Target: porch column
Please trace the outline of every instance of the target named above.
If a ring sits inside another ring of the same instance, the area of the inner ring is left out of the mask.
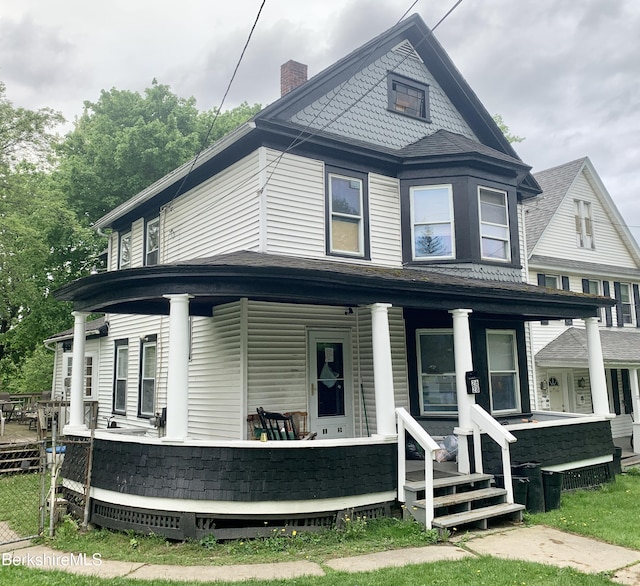
[[[612,417],[610,413],[605,372],[602,351],[598,321],[596,317],[584,318],[586,329],[586,336],[588,356],[588,361],[593,411],[594,414]]]
[[[85,347],[86,333],[85,329],[86,319],[89,313],[76,311],[71,313],[74,317],[74,330],[72,360],[72,366],[70,394],[69,423],[64,427],[63,434],[68,435],[87,430],[84,420],[84,381],[85,359]]]
[[[376,421],[377,435],[392,436],[396,435],[394,389],[393,382],[392,359],[388,315],[388,308],[392,306],[383,302],[370,305],[372,320],[372,342],[373,354],[374,388],[376,407]]]
[[[166,402],[167,411],[165,440],[174,441],[181,441],[187,438],[188,432],[189,339],[189,300],[191,296],[187,294],[164,295],[170,302],[169,329],[168,364]]]
[[[467,393],[465,372],[473,370],[473,363],[469,322],[470,309],[456,309],[449,311],[453,319],[454,355],[454,360],[456,376],[456,393],[458,408],[458,426],[455,432],[458,437],[458,468],[460,472],[465,474],[470,472],[470,465],[468,443],[468,437],[472,432],[471,414],[470,409],[475,403],[475,396]]]
[[[640,453],[640,386],[638,380],[639,369],[629,369],[633,411],[633,426],[632,445],[634,453]]]

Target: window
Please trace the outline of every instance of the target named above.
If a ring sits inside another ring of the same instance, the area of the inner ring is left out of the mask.
[[[520,409],[519,400],[520,396],[519,385],[519,378],[517,366],[517,346],[515,332],[510,330],[487,330],[487,347],[491,401],[491,408],[493,412],[514,412]]]
[[[157,355],[156,357],[157,345],[155,336],[146,336],[141,343],[141,359],[140,372],[139,395],[139,416],[150,417],[154,415],[155,403],[156,371]]]
[[[628,283],[619,283],[620,291],[618,307],[622,317],[622,324],[633,324],[633,314],[632,305],[633,307],[631,287]],[[619,324],[620,322],[620,318],[618,318]]]
[[[126,414],[126,403],[128,372],[128,340],[116,340],[115,345],[115,371],[113,397],[113,413]]]
[[[429,121],[429,99],[428,86],[417,81],[402,77],[391,73],[388,77],[388,108],[393,111],[409,116]]]
[[[413,260],[454,258],[455,254],[454,222],[452,189],[451,185],[434,185],[436,186],[410,187],[413,256]]]
[[[601,295],[600,281],[596,280],[583,279],[583,292],[594,295]],[[602,312],[599,308],[598,313],[598,321],[601,322],[602,320]]]
[[[95,387],[94,354],[90,354],[85,356],[85,360],[84,379],[83,383],[84,387],[84,395],[85,399],[89,399],[93,398]],[[72,372],[72,365],[73,357],[71,353],[64,354],[64,365],[63,388],[64,398],[68,400],[70,397]]]
[[[576,239],[577,246],[580,248],[594,249],[593,228],[591,209],[591,204],[592,203],[580,200],[574,200],[575,219]]]
[[[356,176],[328,173],[327,177],[328,191],[328,229],[329,253],[361,257],[366,257],[368,253],[366,222],[366,211],[367,205],[364,175]]]
[[[145,254],[145,266],[157,265],[159,261],[159,237],[160,225],[159,218],[155,218],[147,222],[146,227]]]
[[[542,285],[547,288],[555,289],[559,289],[559,285],[558,276],[545,274],[544,276],[543,274],[543,281]]]
[[[457,412],[457,402],[454,357],[453,330],[420,330],[416,331],[419,387],[421,414],[451,414]]]
[[[119,269],[125,269],[130,268],[131,264],[131,232],[122,235],[120,239],[119,260]]]
[[[481,249],[481,255],[483,259],[509,261],[510,257],[510,246],[507,192],[495,190],[484,187],[479,187],[480,225]]]

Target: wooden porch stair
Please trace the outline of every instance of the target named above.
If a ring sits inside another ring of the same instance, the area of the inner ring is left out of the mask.
[[[491,474],[477,474],[457,475],[434,479],[434,518],[431,525],[435,528],[446,529],[472,524],[482,529],[488,528],[488,519],[509,516],[512,520],[521,521],[524,505],[506,503],[507,490],[494,487],[494,478]],[[424,524],[426,520],[425,499],[425,481],[406,481],[405,486],[405,516],[410,515],[418,521]]]

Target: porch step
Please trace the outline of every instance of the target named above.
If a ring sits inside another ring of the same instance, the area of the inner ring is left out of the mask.
[[[467,524],[480,522],[483,529],[486,529],[486,523],[487,519],[501,516],[512,515],[516,516],[518,521],[522,521],[522,512],[526,506],[519,504],[513,504],[501,503],[499,504],[442,516],[434,518],[432,525],[439,528],[448,528],[455,527]]]
[[[484,488],[482,489],[462,492],[458,492],[441,496],[434,497],[434,509],[453,506],[464,503],[469,503],[475,501],[487,499],[494,499],[498,497],[504,497],[507,493],[506,489],[496,488]],[[414,505],[418,506],[420,502],[424,503],[424,498],[415,502]]]

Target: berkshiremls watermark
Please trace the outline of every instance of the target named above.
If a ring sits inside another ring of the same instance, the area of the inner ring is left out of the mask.
[[[61,568],[76,567],[101,566],[102,562],[102,554],[96,553],[90,556],[84,553],[72,554],[74,553],[56,554],[36,554],[26,553],[22,555],[17,555],[12,552],[7,552],[2,554],[2,566],[18,566],[48,568],[57,567]]]

